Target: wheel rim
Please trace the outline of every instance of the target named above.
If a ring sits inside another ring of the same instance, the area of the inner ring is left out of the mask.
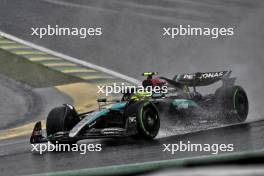
[[[154,133],[156,133],[157,128],[158,124],[157,119],[157,114],[152,110],[148,108],[148,109],[145,110],[143,117],[144,119],[143,124],[146,130],[152,135]]]

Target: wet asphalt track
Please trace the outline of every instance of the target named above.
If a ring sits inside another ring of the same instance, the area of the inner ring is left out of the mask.
[[[93,1],[48,0],[28,0],[24,1],[16,0],[11,1],[5,0],[0,0],[0,30],[49,48],[120,72],[138,78],[142,71],[158,71],[163,75],[171,76],[177,72],[209,71],[229,68],[233,70],[238,79],[238,83],[244,86],[250,97],[251,107],[249,121],[260,119],[264,113],[263,106],[263,79],[264,69],[263,49],[264,39],[263,27],[264,14],[263,1],[233,0],[224,1],[220,0],[211,1],[207,0],[165,0],[144,1],[130,0]],[[235,143],[235,151],[242,151],[260,149],[264,147],[263,132],[264,122],[255,122],[251,124],[246,124],[189,134],[162,138],[149,142],[126,140],[107,140],[89,141],[103,143],[103,151],[99,153],[89,153],[82,155],[75,153],[47,153],[41,156],[31,153],[27,138],[14,139],[0,142],[0,170],[3,175],[29,174],[34,173],[101,166],[149,161],[174,158],[181,158],[202,155],[207,153],[195,152],[183,152],[172,155],[168,153],[162,152],[162,143],[176,143],[180,140],[185,141],[189,140],[193,143]],[[228,38],[222,38],[218,40],[188,37],[175,40],[162,38],[162,27],[171,25],[188,24],[207,27],[226,26],[235,28],[235,36]],[[59,37],[40,39],[30,36],[30,27],[42,27],[50,24],[70,27],[93,26],[102,26],[105,34],[100,38],[80,39],[72,37]]]
[[[172,159],[179,158],[183,158],[211,154],[204,152],[177,152],[173,155],[169,152],[163,152],[163,144],[177,143],[181,140],[186,144],[188,140],[192,143],[225,144],[231,143],[234,144],[234,152],[249,151],[259,149],[263,149],[264,143],[263,137],[264,135],[264,121],[260,121],[249,124],[245,124],[210,130],[187,134],[162,138],[147,142],[143,141],[137,141],[128,139],[120,140],[90,140],[81,141],[81,143],[102,143],[102,152],[92,152],[81,155],[77,152],[71,152],[59,153],[49,152],[42,155],[30,152],[30,146],[27,139],[23,138],[9,141],[1,141],[0,146],[0,170],[3,175],[15,175],[57,171],[73,169],[89,168],[101,166],[106,166],[118,164],[123,164]]]
[[[31,120],[34,116],[38,116],[41,111],[42,106],[42,102],[39,96],[38,96],[26,86],[2,75],[0,75],[0,98],[1,96],[0,103],[1,107],[0,108],[0,130],[5,129],[9,127],[12,127],[20,122],[20,123],[24,123],[27,120]],[[20,118],[17,117],[19,116]]]
[[[27,0],[23,1],[15,0],[0,0],[0,29],[7,33],[12,34],[21,38],[71,56],[76,57],[136,78],[143,79],[140,75],[144,71],[158,71],[161,75],[171,77],[178,73],[202,71],[211,71],[231,69],[238,78],[237,83],[243,86],[248,93],[250,99],[252,120],[260,119],[264,113],[263,90],[264,61],[263,56],[264,35],[263,31],[264,25],[264,2],[260,0],[189,0],[111,0],[107,1],[101,0]],[[174,39],[162,37],[163,27],[174,27],[181,24],[185,25],[189,24],[194,27],[234,27],[234,36],[215,39],[204,37],[181,37]],[[93,37],[82,39],[73,36],[63,37],[47,37],[40,39],[36,36],[31,36],[31,27],[45,27],[49,24],[53,26],[58,25],[62,27],[103,27],[103,35],[97,38]]]

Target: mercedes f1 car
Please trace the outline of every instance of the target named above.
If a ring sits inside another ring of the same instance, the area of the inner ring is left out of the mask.
[[[30,140],[31,143],[40,143],[49,141],[53,143],[68,143],[70,144],[75,143],[79,140],[83,139],[102,138],[114,138],[131,136],[136,139],[152,139],[157,135],[160,127],[159,113],[155,105],[151,101],[143,100],[134,102],[128,101],[118,101],[120,100],[109,101],[106,99],[98,99],[99,109],[94,111],[78,114],[73,106],[68,104],[62,105],[64,106],[54,108],[48,115],[46,123],[46,129],[47,137],[43,137],[42,132],[41,123],[40,121],[35,124]],[[110,108],[105,108],[105,106],[110,106]]]
[[[223,117],[233,122],[242,122],[246,120],[249,106],[246,93],[242,87],[235,85],[235,78],[230,78],[231,71],[222,71],[220,72],[210,72],[187,74],[178,74],[172,79],[162,77],[152,78],[157,72],[146,72],[142,74],[148,77],[142,82],[142,86],[146,88],[158,86],[166,86],[168,91],[165,93],[137,93],[133,92],[125,93],[121,100],[110,101],[106,99],[98,99],[99,108],[97,110],[79,114],[77,112],[73,106],[68,104],[52,109],[48,115],[46,123],[46,129],[47,137],[42,136],[41,122],[36,123],[30,139],[30,143],[39,143],[48,141],[60,143],[74,143],[81,139],[102,138],[132,137],[136,139],[153,139],[158,134],[160,126],[160,118],[159,114],[163,112],[171,114],[174,116],[187,116],[206,115],[210,112]],[[217,89],[214,94],[202,95],[195,89],[200,86],[207,86],[222,80],[222,86]]]
[[[207,117],[213,114],[226,122],[242,122],[246,120],[248,114],[249,106],[247,95],[243,88],[240,86],[235,85],[236,78],[230,77],[232,72],[230,71],[222,71],[218,72],[209,72],[186,74],[179,74],[175,75],[173,79],[170,79],[163,77],[152,78],[154,77],[152,76],[157,74],[157,72],[146,72],[142,74],[147,77],[142,83],[143,87],[163,86],[167,86],[167,93],[163,94],[157,94],[153,93],[151,96],[152,102],[159,110],[159,112],[163,112],[171,114],[178,116],[186,116],[190,117],[195,116],[205,116]],[[219,81],[222,81],[222,85],[212,94],[207,94],[203,95],[197,91],[197,88],[203,86],[209,86]]]

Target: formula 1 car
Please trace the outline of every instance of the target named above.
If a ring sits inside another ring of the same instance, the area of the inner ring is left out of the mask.
[[[60,143],[74,143],[81,139],[102,138],[132,137],[136,139],[153,139],[158,134],[160,126],[160,119],[159,114],[164,112],[174,116],[189,116],[187,117],[207,115],[211,112],[232,122],[242,122],[246,120],[249,108],[248,99],[246,93],[242,87],[234,85],[236,78],[230,78],[231,71],[223,71],[219,72],[210,72],[187,74],[178,74],[172,79],[162,77],[152,78],[157,72],[146,72],[142,74],[147,77],[141,84],[146,90],[151,87],[161,87],[166,86],[168,91],[165,93],[137,93],[133,92],[125,93],[121,100],[110,101],[106,99],[98,99],[99,109],[94,111],[78,114],[73,106],[68,104],[52,109],[47,118],[46,127],[47,137],[42,136],[41,122],[36,123],[30,139],[30,143],[39,143],[48,141]],[[196,89],[197,87],[210,85],[221,80],[223,85],[217,89],[214,94],[201,95]],[[109,103],[112,107],[106,108]],[[189,87],[193,88],[192,92]]]
[[[159,114],[155,105],[149,101],[144,100],[131,102],[132,101],[118,101],[120,100],[109,101],[106,99],[98,99],[99,109],[94,111],[78,114],[73,106],[68,104],[52,109],[48,115],[46,123],[46,128],[47,138],[42,135],[41,121],[36,123],[30,139],[30,143],[40,143],[49,141],[52,143],[63,143],[72,144],[82,139],[103,138],[111,138],[126,137],[130,136],[136,139],[144,139],[146,140],[154,138],[158,133],[160,126]],[[110,106],[110,108],[105,108],[105,106]]]
[[[195,116],[209,116],[213,114],[221,119],[226,122],[230,122],[234,123],[238,122],[242,122],[246,120],[248,114],[249,106],[247,95],[243,88],[239,86],[235,85],[236,78],[231,78],[230,76],[232,72],[230,71],[222,71],[218,72],[206,72],[200,73],[182,74],[178,74],[173,77],[173,79],[169,79],[164,77],[153,78],[153,76],[157,74],[157,72],[146,72],[142,74],[147,77],[142,83],[143,87],[167,86],[167,93],[159,94],[153,93],[151,97],[151,102],[156,105],[160,112],[164,112],[167,114],[171,114],[183,117],[186,116],[190,117]],[[217,82],[222,80],[222,85],[212,94],[203,95],[197,91],[197,88],[203,86],[208,86]],[[192,86],[192,90],[190,89]]]

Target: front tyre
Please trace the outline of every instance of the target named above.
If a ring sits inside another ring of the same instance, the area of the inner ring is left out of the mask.
[[[152,139],[156,137],[159,131],[160,126],[160,122],[158,110],[154,104],[148,101],[139,101],[128,105],[125,112],[125,117],[136,117],[136,134],[132,136],[132,138],[137,139],[143,139],[147,140]]]
[[[77,115],[77,113],[75,109],[72,106],[66,105],[63,106],[54,108],[55,109],[52,109],[48,115],[46,123],[46,128],[47,136],[52,138],[52,136],[58,132],[61,132],[70,131],[80,120]],[[75,140],[71,141],[57,141],[57,143],[68,143],[70,144],[78,142]],[[55,145],[56,141],[51,139],[50,142],[54,143]]]
[[[142,136],[142,138],[147,139],[152,139],[156,137],[159,131],[160,125],[160,121],[158,112],[155,106],[149,102],[146,102],[141,105],[139,110],[138,113],[137,118],[138,132],[138,136]]]

